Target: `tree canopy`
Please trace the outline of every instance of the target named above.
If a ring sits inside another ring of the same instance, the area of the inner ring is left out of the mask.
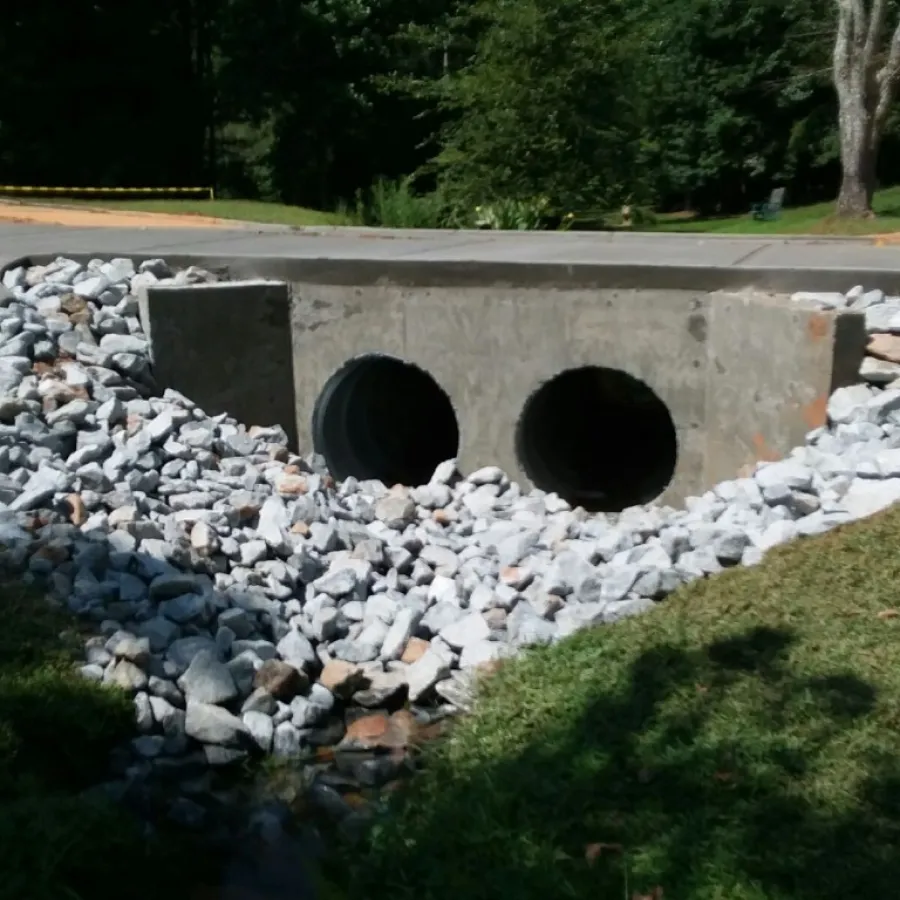
[[[793,203],[834,198],[839,187],[841,151],[833,63],[839,0],[154,0],[8,0],[0,41],[0,164],[6,184],[97,186],[169,186],[214,184],[221,195],[271,199],[326,208],[348,201],[378,179],[415,175],[422,189],[437,188],[447,207],[541,197],[556,210],[608,208],[622,203],[740,212],[781,184]],[[900,181],[897,116],[885,120],[876,176],[884,183]],[[886,0],[888,19],[896,18],[895,0]]]

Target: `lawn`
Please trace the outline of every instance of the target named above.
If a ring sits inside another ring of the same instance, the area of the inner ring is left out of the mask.
[[[839,220],[834,215],[834,202],[785,208],[775,221],[767,222],[756,221],[748,214],[714,218],[698,218],[689,213],[673,213],[659,214],[654,224],[640,226],[632,230],[699,233],[757,234],[858,235],[900,233],[900,185],[877,192],[874,203],[876,217],[868,220]],[[349,212],[324,212],[297,206],[248,200],[116,199],[78,200],[67,199],[53,200],[42,201],[52,205],[74,205],[115,210],[129,210],[187,215],[198,215],[252,222],[303,227],[353,225],[358,223]],[[599,223],[590,218],[581,224],[593,230]],[[579,225],[577,217],[573,229],[578,230]]]
[[[132,210],[141,212],[183,215],[194,215],[259,223],[284,225],[296,227],[343,225],[352,224],[348,216],[340,213],[323,212],[303,207],[249,200],[203,200],[180,199],[118,200],[113,199],[83,200],[64,199],[43,201],[52,206],[85,206],[102,209],[119,210]]]
[[[586,900],[840,900],[895,897],[900,879],[900,555],[900,508],[778,550],[756,568],[739,568],[683,589],[646,617],[592,630],[512,662],[485,683],[480,706],[425,756],[425,771],[398,796],[366,846],[346,859],[350,897],[368,900]]]
[[[834,215],[834,201],[801,207],[786,207],[775,221],[768,222],[756,221],[748,214],[738,216],[704,219],[687,217],[683,214],[661,214],[656,225],[649,226],[647,230],[733,234],[801,234],[824,235],[862,235],[900,232],[900,185],[879,191],[875,196],[873,206],[877,217],[867,220],[839,220]]]
[[[67,616],[48,606],[39,594],[16,584],[0,586],[3,627],[0,631],[0,900],[118,900],[124,896],[135,900],[180,899],[188,897],[190,872],[201,872],[198,860],[182,837],[149,841],[134,818],[114,802],[84,791],[109,778],[109,752],[134,732],[134,713],[130,697],[85,681],[72,670],[78,638],[64,630],[71,626]]]

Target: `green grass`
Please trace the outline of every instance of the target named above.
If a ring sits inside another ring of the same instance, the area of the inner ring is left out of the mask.
[[[774,551],[760,567],[736,569],[683,589],[648,616],[589,631],[508,664],[485,685],[478,709],[427,755],[425,771],[398,797],[364,849],[347,858],[349,897],[370,900],[564,900],[649,898],[671,900],[842,900],[895,897],[900,876],[900,618],[894,617],[900,604],[900,510]]]
[[[682,214],[659,215],[657,225],[649,226],[649,230],[733,234],[802,234],[825,235],[859,235],[900,232],[900,187],[891,187],[878,192],[875,196],[873,204],[876,218],[864,220],[838,220],[834,214],[834,201],[801,207],[786,207],[775,221],[767,222],[756,221],[748,214],[737,216],[708,219],[686,217]]]
[[[297,206],[248,200],[168,200],[164,199],[136,200],[101,199],[97,200],[65,200],[44,200],[49,205],[84,206],[102,209],[203,216],[267,224],[287,225],[293,227],[308,227],[352,224],[351,218],[347,214],[324,212]]]
[[[72,672],[77,636],[63,630],[70,626],[68,617],[50,606],[34,591],[6,583],[0,590],[3,626],[0,630],[0,900],[119,900],[124,896],[138,900],[179,900],[188,896],[189,872],[199,868],[185,841],[147,840],[135,819],[121,808],[84,791],[108,778],[110,750],[134,732],[132,701],[123,693],[87,682]]]
[[[408,228],[446,226],[446,214],[437,195],[415,195],[407,179],[394,182],[379,181],[368,192],[360,193],[355,207],[332,213],[276,203],[244,200],[120,200],[110,199],[88,200],[45,200],[50,205],[72,205],[108,209],[209,216],[242,221],[305,227],[364,224]],[[835,217],[833,202],[784,209],[774,222],[755,221],[749,214],[715,218],[698,218],[689,213],[659,214],[654,224],[640,225],[633,230],[698,233],[745,234],[871,235],[900,232],[900,185],[877,192],[874,202],[875,219],[843,220]],[[592,229],[603,223],[589,218],[579,224],[593,221]],[[617,220],[616,212],[610,218],[611,223]],[[573,228],[578,229],[579,221],[577,217]]]

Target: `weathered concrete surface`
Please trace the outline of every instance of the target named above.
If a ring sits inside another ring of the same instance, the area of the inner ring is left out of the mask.
[[[150,337],[154,374],[161,387],[171,387],[186,395],[212,416],[226,411],[248,426],[282,424],[294,444],[297,440],[291,354],[289,288],[283,283],[258,281],[188,286],[159,286],[140,292],[140,311],[143,327]]]
[[[864,317],[858,313],[827,313],[799,306],[784,297],[771,297],[750,292],[714,295],[709,307],[706,403],[703,428],[706,448],[703,487],[734,477],[741,468],[756,461],[781,458],[790,449],[802,444],[805,433],[825,423],[827,399],[834,389],[856,382],[866,343]]]
[[[513,234],[334,231],[291,233],[115,232],[43,229],[1,245],[5,256],[28,254],[38,262],[62,253],[79,258],[120,255],[162,256],[177,264],[199,264],[234,276],[286,280],[292,287],[289,330],[281,313],[263,313],[272,304],[285,309],[283,290],[273,302],[274,288],[241,286],[224,303],[217,287],[171,293],[150,291],[148,310],[155,352],[167,373],[163,379],[213,410],[226,408],[247,423],[295,425],[300,446],[309,449],[312,406],[328,378],[349,359],[367,353],[386,353],[416,363],[432,374],[451,397],[459,418],[463,469],[495,462],[523,480],[513,444],[516,421],[527,398],[540,384],[567,368],[592,364],[622,369],[648,383],[668,406],[678,426],[679,456],[675,476],[663,499],[673,501],[737,473],[748,462],[785,453],[823,420],[825,399],[832,388],[853,381],[865,346],[861,316],[800,309],[783,295],[795,290],[846,290],[858,283],[900,293],[900,276],[894,251],[863,241],[720,238],[675,235]],[[232,384],[219,389],[223,368]],[[196,372],[209,372],[208,384]]]
[[[781,456],[802,441],[805,432],[824,422],[825,400],[833,387],[854,382],[866,343],[860,314],[826,314],[794,305],[786,298],[758,294],[675,290],[485,286],[410,288],[385,285],[356,288],[297,282],[294,286],[292,321],[298,431],[301,443],[310,440],[309,415],[327,379],[350,358],[380,352],[412,362],[431,374],[451,398],[460,424],[460,464],[464,471],[495,463],[527,484],[514,448],[515,426],[528,398],[545,382],[566,369],[594,365],[621,369],[647,383],[666,404],[676,424],[679,452],[675,475],[662,500],[675,502],[729,477],[754,460]]]
[[[258,231],[213,229],[125,229],[119,230],[0,224],[0,256],[8,261],[23,256],[53,256],[59,253],[106,257],[116,255],[164,256],[173,260],[187,258],[210,265],[230,265],[252,277],[259,262],[266,261],[268,276],[295,280],[298,263],[316,262],[322,272],[340,272],[346,260],[369,261],[375,264],[402,263],[397,272],[417,262],[440,263],[490,264],[493,268],[526,264],[539,269],[547,264],[593,265],[648,268],[652,271],[673,267],[687,269],[706,268],[753,271],[757,280],[777,271],[778,290],[827,290],[852,287],[855,274],[868,272],[881,276],[880,287],[887,292],[900,292],[900,272],[896,247],[878,246],[872,238],[840,239],[827,238],[620,233],[551,233],[449,232],[321,228],[296,231],[260,225]]]

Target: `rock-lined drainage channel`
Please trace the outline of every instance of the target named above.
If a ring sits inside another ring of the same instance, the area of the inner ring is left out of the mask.
[[[800,535],[817,534],[900,499],[900,301],[874,291],[797,297],[826,306],[848,305],[865,310],[873,349],[860,374],[871,381],[836,391],[828,405],[829,422],[782,462],[761,464],[752,476],[728,481],[677,509],[651,505],[592,515],[540,490],[525,492],[493,466],[462,476],[451,461],[441,461],[423,484],[402,489],[350,476],[336,484],[317,458],[293,455],[278,425],[243,426],[224,415],[210,417],[174,390],[157,395],[134,292],[140,282],[210,280],[201,269],[172,273],[163,260],[78,263],[63,259],[47,266],[5,272],[0,311],[0,560],[6,570],[38,583],[92,626],[80,675],[130,692],[140,735],[116,753],[104,791],[193,828],[218,828],[234,805],[276,849],[295,800],[318,809],[347,835],[359,834],[370,820],[382,791],[415,767],[409,750],[470,704],[472,674],[530,645],[556,641],[579,629],[647,611],[680,585],[735,565],[757,563],[768,549]],[[338,446],[374,440],[365,462],[390,471],[398,445],[376,419],[363,436],[348,415],[367,389],[338,379],[339,423],[321,423]],[[575,442],[621,441],[615,403],[603,429],[571,432],[563,456],[544,433],[531,465],[563,460],[582,482],[591,473]],[[269,795],[221,790],[217,775],[264,753],[289,761]],[[640,385],[604,382],[603,390],[653,409],[653,397],[640,395]],[[239,877],[260,887],[279,864],[271,853],[262,873],[239,868]],[[388,389],[410,376],[401,360],[379,370]],[[553,423],[553,403],[526,415],[522,430]],[[422,456],[402,461],[423,471],[435,461]],[[416,374],[424,397],[434,390]]]

